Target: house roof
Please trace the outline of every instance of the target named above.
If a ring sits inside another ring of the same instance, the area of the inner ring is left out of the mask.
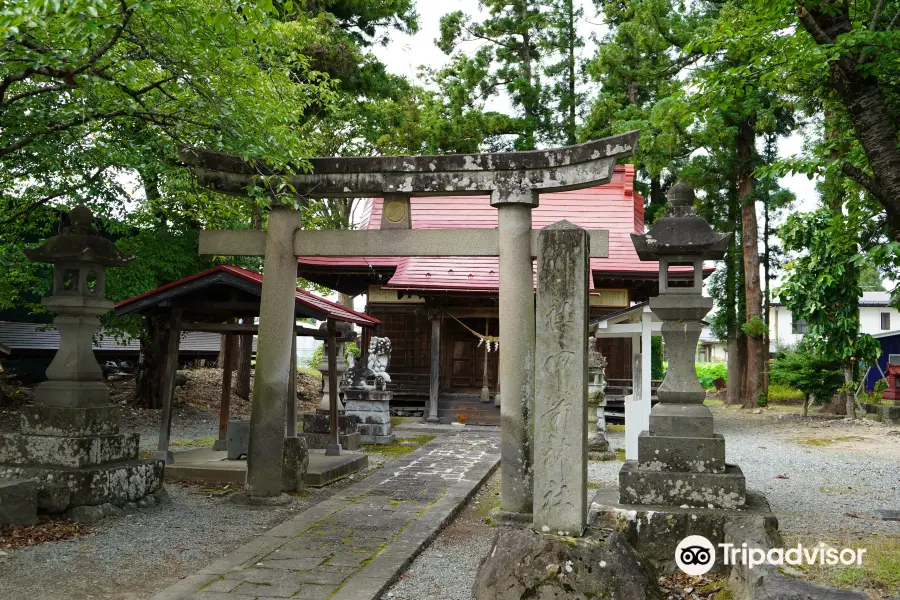
[[[629,236],[633,233],[644,233],[644,198],[633,189],[634,165],[616,165],[610,183],[590,188],[565,192],[541,194],[539,206],[532,211],[533,225],[538,230],[564,218],[586,229],[609,229],[609,256],[605,258],[591,258],[591,268],[595,278],[634,278],[654,280],[658,277],[658,262],[639,259]],[[495,292],[499,287],[499,262],[497,257],[462,257],[449,255],[441,257],[298,257],[301,267],[326,268],[337,270],[392,268],[397,269],[382,288],[400,290],[456,291]],[[498,228],[498,212],[487,196],[444,196],[440,197],[411,197],[410,202],[410,217],[413,229]],[[374,198],[367,201],[362,212],[362,229],[380,229],[384,199]]]
[[[0,346],[7,346],[13,355],[18,351],[33,351],[37,350],[56,351],[59,346],[59,331],[51,325],[38,323],[0,321]],[[221,336],[217,333],[185,332],[180,339],[180,353],[219,353]],[[129,352],[138,353],[140,349],[139,339],[131,339],[125,343],[120,342],[113,336],[101,330],[94,340],[93,350],[105,352]],[[254,351],[257,344],[254,338]]]
[[[205,286],[209,286],[242,282],[251,286],[241,286],[244,290],[248,289],[259,297],[264,275],[249,270],[229,265],[220,265],[122,301],[116,304],[116,315],[142,312],[163,301],[181,295],[197,291]],[[298,314],[320,320],[329,318],[368,327],[380,324],[379,320],[328,300],[298,287],[295,295]]]

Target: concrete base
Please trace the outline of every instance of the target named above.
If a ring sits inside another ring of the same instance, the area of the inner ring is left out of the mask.
[[[42,435],[26,435],[14,433],[0,435],[0,464],[19,466],[33,466],[44,465],[77,469],[109,463],[137,460],[139,435],[134,433],[84,437],[62,437]]]
[[[298,434],[305,438],[309,449],[326,449],[331,442],[331,434],[327,433],[307,433]],[[348,434],[339,434],[339,442],[343,449],[353,451],[358,450],[362,441],[362,437],[359,432]]]
[[[665,573],[678,572],[674,559],[676,547],[681,540],[690,535],[700,535],[707,538],[716,546],[724,541],[726,524],[736,519],[751,516],[761,516],[773,520],[776,529],[777,522],[764,495],[754,491],[746,492],[746,505],[740,510],[730,510],[703,508],[682,508],[678,506],[621,504],[618,500],[619,493],[614,488],[598,491],[592,502],[588,518],[589,526],[605,528],[612,527],[625,534],[631,544],[639,553],[652,562]],[[720,555],[713,570],[724,572],[731,568],[724,566]]]
[[[680,506],[684,505],[696,507],[723,509],[739,509],[744,505],[746,496],[746,481],[741,469],[735,465],[727,465],[724,473],[706,473],[682,471],[655,471],[639,469],[637,461],[626,461],[619,473],[619,501],[624,504]]]
[[[65,437],[70,436],[99,436],[116,434],[119,430],[120,407],[112,405],[98,407],[76,408],[29,405],[22,408],[20,433],[28,435],[53,436]]]
[[[396,439],[394,433],[389,435],[378,435],[374,436],[368,435],[360,435],[360,441],[362,444],[375,445],[389,445],[393,443]]]
[[[228,455],[228,460],[236,460],[248,456],[249,450],[250,422],[244,421],[230,421],[228,425],[227,432],[226,448]]]
[[[154,451],[152,454],[152,459],[162,461],[166,465],[171,465],[174,461],[174,453],[171,451]]]
[[[862,406],[866,413],[865,417],[867,418],[871,415],[877,415],[882,423],[889,425],[900,425],[900,406],[894,405],[892,401],[883,401],[884,403],[877,405],[863,403]],[[890,404],[886,402],[891,402]]]
[[[725,440],[721,434],[714,434],[710,437],[684,437],[653,435],[646,431],[638,436],[638,455],[640,468],[645,470],[684,471],[703,473],[725,473]]]
[[[495,508],[490,511],[490,516],[493,521],[498,523],[521,524],[531,524],[533,521],[533,513],[521,513],[506,511],[499,508]]]
[[[215,451],[227,451],[227,439],[223,440],[216,440],[211,448]]]
[[[0,465],[0,479],[22,478],[35,480],[38,490],[38,509],[49,512],[58,512],[76,506],[110,503],[117,505],[135,501],[157,490],[162,483],[164,465],[161,461],[147,460],[134,460],[79,469],[46,466],[26,467]]]
[[[244,484],[246,479],[246,460],[232,461],[226,459],[226,452],[215,452],[210,448],[201,448],[178,453],[176,462],[164,468],[166,481],[199,481],[213,483],[233,483]],[[343,452],[340,456],[330,457],[318,452],[310,452],[306,472],[303,476],[303,483],[308,486],[321,487],[367,467],[369,458],[362,453]]]

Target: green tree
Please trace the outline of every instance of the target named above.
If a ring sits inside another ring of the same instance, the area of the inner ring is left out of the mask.
[[[840,360],[825,357],[807,342],[801,342],[797,347],[782,349],[776,355],[772,363],[771,376],[773,383],[788,386],[799,390],[804,393],[803,416],[807,416],[811,398],[821,404],[829,401],[843,384]]]
[[[799,253],[790,263],[779,293],[782,302],[791,312],[795,319],[807,321],[808,332],[804,338],[812,349],[828,360],[841,361],[844,373],[844,381],[848,386],[853,380],[853,364],[858,360],[870,365],[880,354],[880,345],[869,334],[860,334],[858,302],[862,292],[859,286],[859,265],[866,259],[858,253],[857,226],[849,217],[822,209],[816,212],[791,215],[780,232],[786,251]],[[854,394],[845,390],[843,406],[837,408],[851,417],[855,416]]]

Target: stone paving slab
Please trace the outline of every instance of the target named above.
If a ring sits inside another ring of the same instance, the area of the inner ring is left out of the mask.
[[[416,556],[457,513],[499,463],[499,436],[494,433],[461,432],[439,437],[353,486],[314,506],[155,596],[151,600],[241,600],[279,598],[306,600],[370,600],[379,598]]]

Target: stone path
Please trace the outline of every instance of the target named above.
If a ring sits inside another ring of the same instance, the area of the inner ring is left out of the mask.
[[[439,437],[353,486],[297,516],[155,596],[152,600],[239,600],[279,598],[306,600],[370,600],[378,597],[456,513],[499,463],[499,436],[493,433],[465,433]]]

